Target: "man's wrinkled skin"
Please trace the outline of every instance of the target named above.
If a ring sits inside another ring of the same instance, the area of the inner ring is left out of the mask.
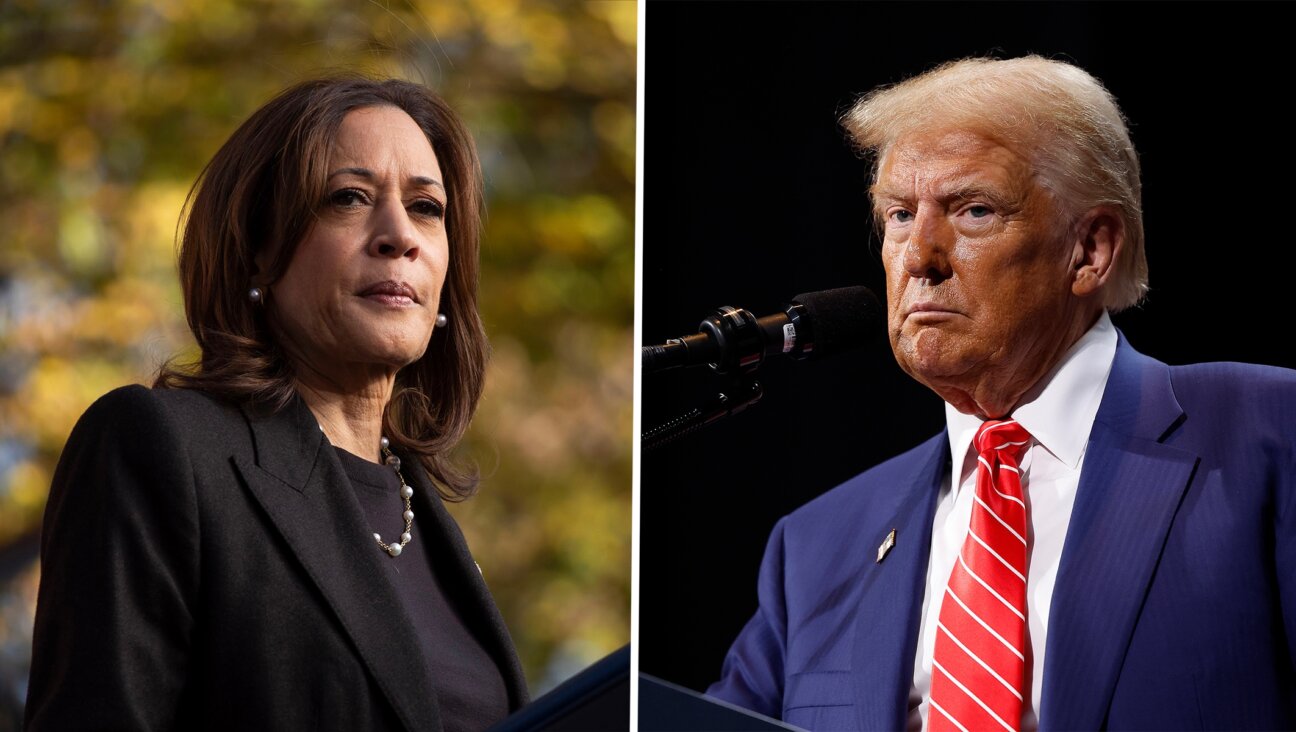
[[[882,257],[886,272],[890,340],[899,365],[962,412],[988,419],[1007,415],[1095,321],[1103,309],[1101,289],[1111,276],[1123,239],[1122,221],[1114,207],[1098,206],[1070,215],[1057,204],[1035,162],[985,136],[963,130],[918,132],[902,137],[883,153],[873,191],[876,211],[884,230]]]

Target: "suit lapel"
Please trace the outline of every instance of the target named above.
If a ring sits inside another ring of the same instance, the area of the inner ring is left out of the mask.
[[[905,725],[922,602],[924,596],[934,514],[942,479],[949,466],[948,438],[944,431],[928,442],[913,463],[916,468],[907,481],[895,488],[905,493],[896,512],[885,524],[876,525],[864,544],[864,551],[872,553],[876,542],[881,543],[892,528],[896,529],[896,545],[879,564],[871,556],[867,561],[857,615],[852,666],[858,690],[857,695],[858,729],[902,729]]]
[[[1040,728],[1093,729],[1102,727],[1132,632],[1171,525],[1196,466],[1197,457],[1161,443],[1182,420],[1183,414],[1172,392],[1168,367],[1135,352],[1121,335],[1108,383],[1089,442],[1051,602],[1040,714]]]
[[[383,556],[372,537],[337,456],[322,435],[311,412],[299,399],[292,405],[270,416],[247,413],[257,450],[255,463],[233,458],[249,489],[336,615],[375,680],[408,730],[439,729],[441,725],[431,678],[419,653],[419,640],[395,591],[384,578]]]
[[[446,560],[435,562],[438,573],[449,573],[442,578],[448,586],[463,588],[462,599],[455,598],[467,621],[480,623],[471,629],[501,670],[508,692],[510,710],[515,710],[528,702],[529,698],[524,674],[513,643],[500,613],[456,523],[449,514],[430,480],[420,467],[404,471],[409,483],[415,490],[415,512],[421,522],[425,516],[425,536],[437,537],[437,545],[432,548],[435,557]]]

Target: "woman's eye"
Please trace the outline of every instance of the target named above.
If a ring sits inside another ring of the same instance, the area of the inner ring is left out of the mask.
[[[435,218],[439,218],[443,216],[444,212],[444,206],[438,201],[430,199],[420,199],[410,206],[411,211],[420,216]]]
[[[333,205],[341,207],[353,207],[364,203],[365,197],[361,191],[354,189],[349,188],[336,191],[330,195],[329,202]]]

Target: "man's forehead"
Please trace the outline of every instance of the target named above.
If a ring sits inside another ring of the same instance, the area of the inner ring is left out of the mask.
[[[987,136],[964,130],[953,130],[931,133],[912,133],[899,139],[883,151],[879,164],[877,179],[870,192],[876,197],[909,197],[919,191],[935,188],[937,192],[992,187],[1016,188],[1029,185],[1032,169],[1028,160],[1007,146]]]

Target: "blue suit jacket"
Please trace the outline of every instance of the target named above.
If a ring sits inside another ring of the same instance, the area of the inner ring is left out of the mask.
[[[1293,728],[1296,721],[1296,371],[1221,362],[1173,368],[1138,353],[1122,337],[1090,438],[1052,600],[1039,716],[1041,729],[1109,729]],[[901,729],[905,725],[936,500],[950,461],[947,436],[943,433],[833,489],[781,520],[772,533],[759,577],[759,610],[734,643],[711,695],[809,729]],[[877,547],[894,527],[897,545],[877,564]]]

